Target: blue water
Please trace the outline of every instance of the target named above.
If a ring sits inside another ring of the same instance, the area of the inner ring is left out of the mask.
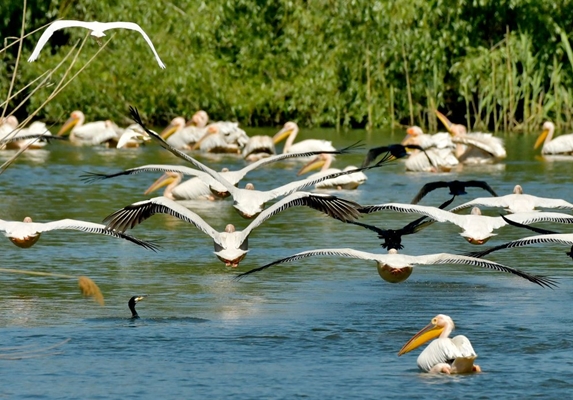
[[[266,221],[250,235],[248,255],[237,270],[227,269],[213,254],[212,240],[189,224],[164,215],[154,216],[130,232],[140,238],[159,241],[162,248],[157,254],[124,241],[72,231],[45,232],[34,247],[22,250],[4,239],[2,267],[90,276],[100,287],[107,303],[103,307],[79,294],[75,280],[0,274],[0,364],[2,371],[0,398],[273,398],[460,398],[563,398],[573,390],[571,259],[566,256],[567,246],[548,245],[509,249],[490,254],[488,258],[532,273],[551,276],[560,282],[558,289],[544,289],[515,276],[469,266],[421,266],[402,284],[390,284],[380,280],[373,262],[327,257],[316,257],[280,265],[238,281],[232,279],[237,273],[310,248],[345,247],[384,253],[374,232],[335,221],[307,208],[293,208]],[[38,222],[71,217],[96,222],[123,206],[147,198],[142,193],[159,175],[143,174],[87,185],[78,178],[84,172],[111,172],[148,163],[181,163],[154,144],[137,150],[81,148],[58,142],[47,150],[25,155],[0,176],[3,197],[1,219],[18,221],[29,215]],[[337,194],[365,205],[392,201],[409,202],[424,183],[435,180],[484,179],[500,194],[510,193],[516,183],[522,185],[526,193],[573,200],[569,185],[572,162],[539,160],[531,149],[535,136],[506,135],[508,159],[501,165],[471,168],[452,174],[407,174],[401,161],[367,173],[370,180],[356,191]],[[409,338],[439,313],[450,315],[456,323],[456,332],[471,339],[483,373],[463,376],[434,376],[419,372],[415,362],[420,349],[398,358],[397,352]],[[402,253],[417,255],[444,251],[458,253],[481,249],[465,242],[456,226],[436,223],[415,235],[404,237]],[[300,137],[328,137],[339,148],[364,137],[367,147],[399,141],[403,134],[319,131],[302,131]],[[229,222],[241,227],[248,225],[226,202],[193,202],[189,205],[220,231]],[[263,190],[294,179],[300,163],[282,163],[249,173],[247,178]],[[361,220],[385,228],[399,228],[417,217],[386,212],[369,215]],[[506,226],[486,246],[533,234]],[[223,156],[201,158],[218,170],[223,166],[242,167],[242,160]],[[138,293],[150,295],[136,306],[142,319],[130,321],[127,300]],[[422,204],[437,205],[449,198],[446,192],[435,191],[422,200]],[[362,154],[338,157],[336,167],[361,164]],[[457,199],[454,205],[488,193],[471,188],[467,196]],[[571,230],[565,225],[539,224],[565,233]],[[273,134],[272,130],[251,130],[250,134]],[[1,162],[14,153],[0,153]]]

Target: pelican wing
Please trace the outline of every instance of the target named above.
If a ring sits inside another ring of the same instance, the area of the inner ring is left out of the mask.
[[[435,366],[439,364],[450,364],[455,365],[458,359],[458,365],[463,364],[460,360],[465,359],[474,360],[477,356],[469,340],[464,335],[459,335],[451,339],[449,338],[439,338],[431,342],[424,350],[417,359],[417,363],[420,369],[429,372]],[[456,368],[457,373],[471,372],[471,367],[473,367],[473,362],[471,362],[469,372],[462,368]]]
[[[539,234],[556,234],[560,232],[553,231],[535,227],[528,225],[519,223],[511,220],[512,219],[507,218],[503,215],[500,215],[503,220],[508,224],[514,226],[530,230]]]
[[[430,182],[425,184],[416,195],[411,202],[411,204],[416,204],[427,194],[435,189],[449,187],[450,182],[442,181],[438,181],[434,182]]]
[[[250,164],[238,171],[229,171],[229,172],[235,180],[233,183],[236,184],[249,172],[267,164],[287,159],[299,157],[309,157],[320,154],[345,154],[351,152],[351,150],[357,149],[361,146],[360,141],[342,149],[334,151],[314,151],[298,153],[285,153],[277,155],[273,155],[259,160]]]
[[[65,219],[44,223],[37,223],[31,222],[36,228],[36,232],[40,233],[53,230],[77,230],[86,232],[106,235],[124,239],[132,242],[143,247],[154,251],[158,251],[158,246],[153,243],[141,240],[121,232],[108,229],[104,225],[95,223],[71,219]],[[22,223],[27,225],[29,223]]]
[[[7,143],[28,140],[38,140],[43,139],[47,141],[52,140],[68,140],[64,137],[57,136],[53,136],[49,134],[29,134],[27,135],[15,136],[8,138],[4,138],[0,140],[0,145],[6,144]]]
[[[501,138],[495,137],[488,133],[473,132],[466,135],[452,137],[452,141],[456,143],[468,145],[487,153],[492,157],[497,158],[506,158],[506,151],[504,147],[503,141]]]
[[[104,219],[108,229],[112,229],[119,232],[124,232],[128,229],[134,227],[155,214],[168,214],[192,224],[197,228],[217,241],[219,236],[218,232],[216,231],[198,215],[192,211],[165,197],[161,196],[147,200],[134,203],[119,210],[111,214]]]
[[[136,31],[140,33],[151,49],[159,65],[163,69],[167,68],[166,67],[159,57],[151,40],[144,30],[136,23],[128,22],[109,22],[104,24],[105,26],[105,30],[117,28],[122,28]]]
[[[41,36],[27,62],[32,62],[37,59],[41,50],[56,30],[62,29],[68,27],[81,27],[89,29],[93,29],[91,23],[89,22],[70,20],[59,20],[55,21],[46,28]]]
[[[484,197],[475,199],[457,206],[449,210],[450,212],[454,213],[466,208],[477,206],[478,207],[509,207],[510,203],[505,195],[498,197]]]
[[[417,205],[413,204],[391,203],[387,203],[385,204],[373,205],[361,207],[359,211],[364,214],[368,214],[383,210],[391,210],[403,213],[415,213],[427,216],[439,222],[450,222],[460,226],[466,221],[464,217],[436,207]]]
[[[479,258],[498,250],[508,248],[520,247],[537,244],[550,243],[556,243],[568,245],[573,245],[573,234],[560,234],[551,234],[531,236],[512,241],[477,252],[470,252],[465,254],[468,256]]]
[[[157,171],[164,172],[178,172],[185,175],[209,177],[210,179],[210,176],[202,171],[185,166],[154,164],[146,165],[129,169],[111,174],[104,174],[88,172],[79,176],[86,183],[90,183],[95,181],[113,178],[118,176],[138,174],[144,172],[153,172]]]
[[[147,128],[143,122],[137,109],[131,106],[129,106],[130,112],[133,119],[138,124],[147,132],[149,136],[156,140],[160,146],[167,150],[176,156],[192,164],[200,170],[206,173],[223,185],[230,193],[236,192],[234,185],[228,181],[220,174],[198,161],[168,144],[159,134]]]
[[[530,224],[538,222],[555,222],[559,223],[568,224],[573,223],[573,215],[566,214],[562,213],[546,212],[523,212],[505,216],[505,219],[522,224]]]
[[[339,249],[320,249],[301,252],[272,262],[260,267],[252,269],[244,273],[237,275],[236,280],[252,273],[257,272],[278,264],[290,262],[313,256],[320,256],[320,255],[345,257],[376,261],[378,260],[379,255],[360,251],[348,248],[343,248]]]
[[[357,210],[359,204],[330,195],[326,194],[316,194],[305,192],[296,192],[280,200],[260,213],[249,225],[243,232],[244,237],[248,236],[250,232],[271,217],[283,211],[288,208],[296,206],[306,206],[322,212],[333,218],[346,222],[357,218],[361,215]]]

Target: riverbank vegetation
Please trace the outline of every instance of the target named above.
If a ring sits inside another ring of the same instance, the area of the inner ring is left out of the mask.
[[[538,129],[544,120],[553,120],[560,129],[573,128],[573,55],[570,42],[573,35],[573,2],[542,0],[397,0],[393,1],[279,0],[142,1],[60,0],[27,2],[26,23],[27,33],[56,19],[131,21],[140,24],[149,35],[167,68],[159,69],[145,41],[137,33],[119,30],[107,32],[112,41],[74,81],[40,110],[40,118],[59,121],[75,109],[83,110],[88,120],[110,118],[123,124],[128,104],[134,104],[159,126],[177,115],[191,116],[197,109],[205,109],[213,119],[234,119],[247,126],[278,125],[292,119],[305,126],[382,127],[417,124],[428,130],[441,129],[432,110],[450,112],[452,121],[466,123],[472,130],[521,131]],[[34,64],[25,62],[42,32],[24,39],[20,64],[16,72],[15,87],[20,89],[46,71],[54,68],[88,33],[81,29],[68,29],[55,33]],[[0,6],[0,33],[6,44],[21,32],[22,1],[10,0]],[[7,93],[15,66],[18,45],[1,54],[0,66],[7,72],[0,80],[1,93]],[[25,99],[25,103],[18,113],[28,113],[40,106],[50,90],[49,85],[26,100],[26,89],[9,103],[12,108]],[[78,71],[101,48],[89,37],[69,74]],[[57,83],[67,69],[55,71],[52,80]]]

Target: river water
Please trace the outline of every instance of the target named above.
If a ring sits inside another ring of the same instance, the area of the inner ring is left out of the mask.
[[[302,250],[332,247],[348,247],[371,252],[385,252],[375,234],[360,227],[343,224],[304,207],[292,208],[266,221],[249,236],[250,252],[237,270],[228,269],[213,254],[212,240],[191,225],[166,215],[154,216],[130,232],[139,238],[158,241],[162,248],[157,254],[121,240],[74,231],[45,232],[35,246],[23,250],[3,240],[3,267],[88,276],[98,283],[106,299],[104,308],[80,295],[75,280],[0,274],[0,363],[2,372],[0,398],[246,398],[460,398],[563,398],[573,391],[572,285],[571,259],[566,256],[567,245],[539,245],[490,253],[489,259],[559,280],[557,289],[542,288],[515,276],[469,266],[421,266],[402,284],[390,284],[379,279],[374,262],[320,256],[277,266],[236,282],[235,274]],[[183,163],[154,144],[138,149],[80,148],[57,142],[45,150],[26,153],[0,177],[3,196],[1,219],[21,220],[28,215],[38,222],[69,218],[98,222],[115,210],[146,197],[143,192],[159,174],[145,173],[92,184],[84,184],[78,176],[87,171],[109,173],[148,163]],[[367,173],[369,180],[356,191],[338,192],[339,196],[365,204],[410,201],[424,183],[436,180],[484,179],[500,194],[510,193],[516,183],[523,186],[526,193],[573,200],[570,182],[573,163],[538,159],[532,149],[535,136],[506,135],[508,159],[499,165],[470,168],[451,174],[407,173],[401,161]],[[463,376],[427,375],[416,369],[417,350],[398,358],[397,352],[408,339],[439,313],[450,315],[456,323],[456,333],[466,335],[473,343],[483,373]],[[415,255],[440,252],[460,253],[484,248],[467,243],[454,225],[434,224],[418,234],[404,237],[404,253]],[[340,148],[362,138],[367,147],[401,141],[402,133],[314,130],[302,130],[299,140],[312,137],[327,138]],[[248,225],[226,201],[187,204],[219,231],[229,222],[242,228]],[[280,163],[252,172],[240,186],[251,180],[262,190],[293,180],[300,163]],[[399,228],[418,216],[385,212],[366,216],[361,221],[385,228]],[[484,246],[495,245],[533,233],[508,226]],[[244,161],[228,156],[198,157],[218,170],[224,166],[240,168]],[[150,296],[138,304],[139,320],[129,320],[128,299],[137,293]],[[437,205],[449,198],[445,190],[431,192],[420,204]],[[338,156],[336,167],[361,164],[362,154]],[[488,193],[472,188],[467,195],[457,199],[452,206]],[[571,229],[563,225],[539,224],[565,233]],[[272,134],[276,131],[259,129],[248,134]],[[13,153],[5,152],[0,155],[2,162]]]

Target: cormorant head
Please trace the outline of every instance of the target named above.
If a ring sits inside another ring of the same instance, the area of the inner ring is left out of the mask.
[[[132,297],[131,297],[128,303],[129,308],[132,313],[132,318],[139,318],[139,317],[135,309],[135,305],[140,301],[147,297],[147,295],[137,295]]]

